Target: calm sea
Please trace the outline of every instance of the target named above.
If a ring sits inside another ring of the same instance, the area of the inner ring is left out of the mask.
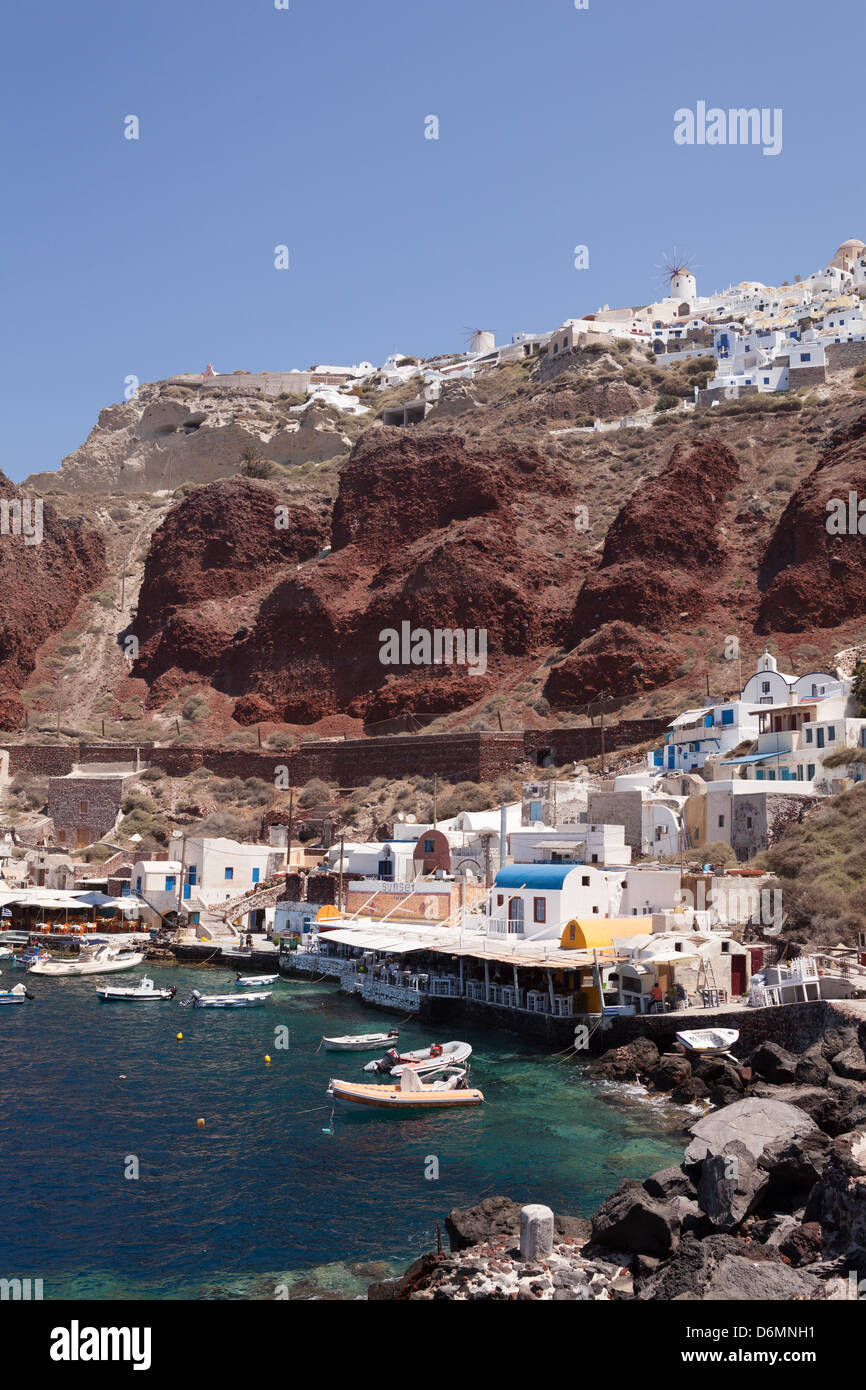
[[[36,1001],[0,1010],[3,1069],[0,1151],[3,1215],[0,1225],[0,1277],[43,1278],[45,1298],[274,1298],[282,1285],[291,1297],[354,1297],[435,1243],[435,1227],[452,1208],[494,1193],[543,1202],[570,1214],[589,1214],[623,1177],[640,1177],[681,1158],[683,1131],[692,1118],[682,1109],[582,1082],[579,1066],[547,1057],[543,1045],[459,1024],[456,1032],[473,1046],[472,1081],[486,1093],[484,1107],[416,1117],[331,1112],[324,1095],[330,1075],[359,1079],[368,1054],[338,1056],[317,1050],[322,1034],[385,1030],[396,1021],[339,995],[334,984],[279,981],[267,1006],[238,1012],[179,1008],[194,986],[211,993],[229,987],[230,972],[165,965],[147,970],[158,984],[178,984],[175,1002],[145,1005],[100,1002],[92,980],[28,979]],[[401,1046],[414,1047],[453,1036],[455,1028],[426,1028],[413,1021],[402,1026]],[[289,1049],[275,1045],[279,1027],[289,1029]],[[23,978],[5,968],[3,988]],[[141,969],[117,979],[134,982]]]

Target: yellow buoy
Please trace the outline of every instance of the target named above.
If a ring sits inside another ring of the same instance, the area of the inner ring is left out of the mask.
[[[270,1064],[271,1059],[270,1055],[266,1054],[264,1058],[264,1060],[266,1064]]]
[[[205,1127],[205,1119],[201,1117],[197,1119],[197,1127]]]
[[[182,1040],[183,1038],[183,1034],[179,1032],[176,1036],[177,1040]]]

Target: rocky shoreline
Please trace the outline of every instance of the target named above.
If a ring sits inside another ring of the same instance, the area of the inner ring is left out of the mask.
[[[656,1172],[644,1181],[624,1179],[589,1220],[556,1214],[552,1241],[539,1259],[521,1255],[521,1202],[491,1196],[474,1208],[452,1210],[445,1222],[451,1251],[421,1256],[402,1276],[370,1285],[369,1300],[426,1300],[838,1300],[866,1296],[866,1023],[832,1028],[802,1053],[794,1054],[772,1042],[763,1042],[740,1064],[724,1058],[689,1058],[679,1051],[664,1054],[645,1036],[607,1053],[586,1067],[587,1077],[616,1081],[639,1081],[683,1104],[707,1103],[707,1113],[690,1127],[691,1140],[680,1165]]]

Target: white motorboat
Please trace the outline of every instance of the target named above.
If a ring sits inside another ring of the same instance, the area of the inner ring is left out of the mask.
[[[113,973],[134,968],[144,960],[143,952],[125,951],[106,944],[98,947],[83,946],[78,955],[65,958],[35,960],[28,968],[30,974],[57,977],[72,977]]]
[[[137,985],[132,987],[112,986],[104,986],[96,989],[96,995],[103,1000],[117,1000],[137,1002],[143,1001],[147,1002],[169,1000],[175,997],[177,986],[163,988],[155,987],[151,977],[143,976]]]
[[[22,1004],[27,1000],[31,1000],[35,997],[30,993],[22,982],[10,989],[6,990],[0,991],[0,1005]]]
[[[386,1033],[377,1033],[339,1036],[335,1037],[323,1037],[322,1041],[326,1051],[364,1051],[375,1050],[390,1043],[394,1043],[399,1036],[399,1029],[395,1028]]]
[[[411,1070],[422,1080],[444,1073],[448,1068],[466,1063],[471,1055],[473,1047],[465,1042],[451,1041],[444,1044],[435,1043],[426,1048],[400,1054],[392,1047],[381,1059],[365,1064],[364,1072],[374,1072],[399,1077],[404,1070]]]
[[[453,1067],[450,1074],[442,1079],[423,1083],[413,1069],[405,1069],[395,1085],[346,1082],[335,1078],[330,1081],[327,1093],[329,1100],[350,1106],[397,1110],[434,1109],[449,1106],[472,1106],[482,1104],[484,1097],[480,1090],[468,1087],[465,1078],[465,1070]]]
[[[189,1000],[184,1002],[199,1008],[235,1008],[252,1007],[262,1005],[271,997],[271,991],[242,994],[210,995],[203,995],[197,990],[193,990]]]
[[[248,975],[237,974],[235,983],[239,986],[252,988],[258,986],[271,985],[280,977],[276,974]]]
[[[710,1028],[709,1029],[685,1030],[677,1033],[676,1038],[687,1050],[696,1054],[708,1056],[725,1054],[732,1048],[739,1038],[739,1029]]]

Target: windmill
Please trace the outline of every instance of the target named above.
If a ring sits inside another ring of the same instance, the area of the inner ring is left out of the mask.
[[[698,268],[693,257],[681,254],[675,246],[671,253],[662,252],[662,261],[655,268],[663,289],[665,297],[694,297],[696,290],[695,270]],[[683,293],[687,290],[691,291],[690,296]]]
[[[495,330],[472,329],[464,327],[464,342],[468,344],[470,352],[474,354],[484,353],[493,350],[495,346]]]

